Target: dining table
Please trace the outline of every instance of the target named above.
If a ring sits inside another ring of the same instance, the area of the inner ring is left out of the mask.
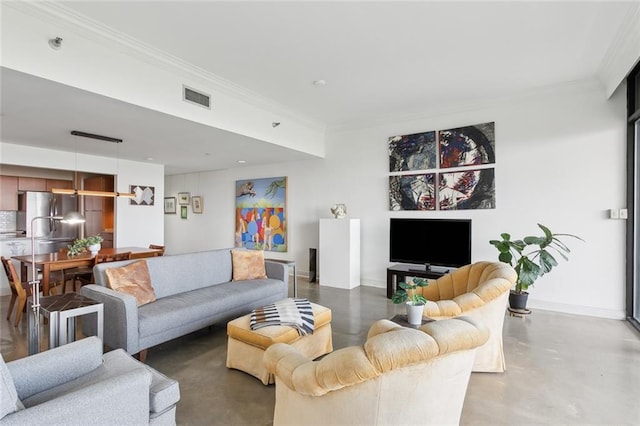
[[[83,253],[76,255],[70,256],[63,250],[58,252],[43,254],[36,254],[34,258],[30,255],[13,256],[12,259],[21,263],[21,277],[22,281],[29,281],[28,268],[33,266],[34,260],[36,267],[41,269],[42,276],[40,280],[40,284],[43,295],[48,295],[49,291],[50,277],[51,272],[72,268],[81,267],[89,267],[93,265],[95,256],[89,253]],[[115,254],[131,252],[131,259],[137,259],[157,256],[162,254],[162,250],[142,247],[120,247],[116,248],[104,248],[99,251],[100,254]]]

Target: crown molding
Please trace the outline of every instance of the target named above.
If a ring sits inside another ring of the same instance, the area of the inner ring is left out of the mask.
[[[181,77],[207,85],[203,90],[211,90],[244,102],[258,108],[268,110],[281,121],[286,122],[285,118],[295,121],[299,124],[313,130],[323,132],[327,129],[325,124],[295,111],[284,105],[204,69],[105,25],[56,2],[48,1],[29,2],[25,1],[2,1],[2,7],[7,6],[26,14],[48,22],[54,25],[63,27],[99,44],[115,49],[136,59],[163,69]]]
[[[419,111],[387,115],[346,122],[327,127],[327,134],[331,134],[362,129],[380,127],[423,120],[429,120],[439,117],[485,110],[510,103],[521,102],[527,99],[533,99],[537,97],[556,96],[562,93],[575,93],[600,92],[605,99],[603,83],[595,77],[559,83],[520,91],[506,95],[455,103],[443,104]]]
[[[611,96],[633,68],[640,58],[640,2],[633,2],[629,7],[629,11],[619,28],[614,39],[602,60],[598,70],[598,75],[605,87],[607,97]]]

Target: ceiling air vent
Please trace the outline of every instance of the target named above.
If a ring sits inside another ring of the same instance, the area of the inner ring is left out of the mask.
[[[210,95],[200,92],[188,87],[183,85],[183,100],[188,102],[193,103],[206,108],[209,109],[211,108],[210,103]]]

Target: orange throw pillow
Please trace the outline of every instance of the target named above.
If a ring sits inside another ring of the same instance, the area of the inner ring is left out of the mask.
[[[264,255],[263,251],[243,250],[231,250],[232,255],[233,275],[233,281],[257,279],[262,279],[267,278],[265,267]]]
[[[114,268],[109,268],[105,270],[107,277],[108,287],[114,290],[132,295],[136,298],[138,307],[156,300],[156,296],[152,285],[146,261],[142,260],[127,265],[122,267]]]

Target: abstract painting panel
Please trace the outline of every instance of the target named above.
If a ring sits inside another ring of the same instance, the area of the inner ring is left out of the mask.
[[[135,198],[130,198],[130,205],[154,205],[155,195],[155,188],[152,186],[130,185],[130,192],[135,194]]]
[[[394,211],[403,210],[435,210],[436,206],[435,189],[435,173],[429,173],[427,174],[405,175],[389,176],[389,200],[390,210]]]
[[[490,209],[495,208],[495,174],[493,168],[475,170],[467,170],[455,172],[439,173],[439,179],[438,188],[439,210],[446,210]]]
[[[429,131],[429,132],[389,137],[389,162],[390,172],[421,170],[431,169],[436,167],[436,150],[435,131]]]
[[[286,210],[287,188],[287,176],[236,181],[236,201],[235,246],[249,249],[282,252],[287,252],[287,223]]]
[[[452,129],[439,131],[440,167],[446,168],[495,163],[495,129],[494,122],[491,122]]]

